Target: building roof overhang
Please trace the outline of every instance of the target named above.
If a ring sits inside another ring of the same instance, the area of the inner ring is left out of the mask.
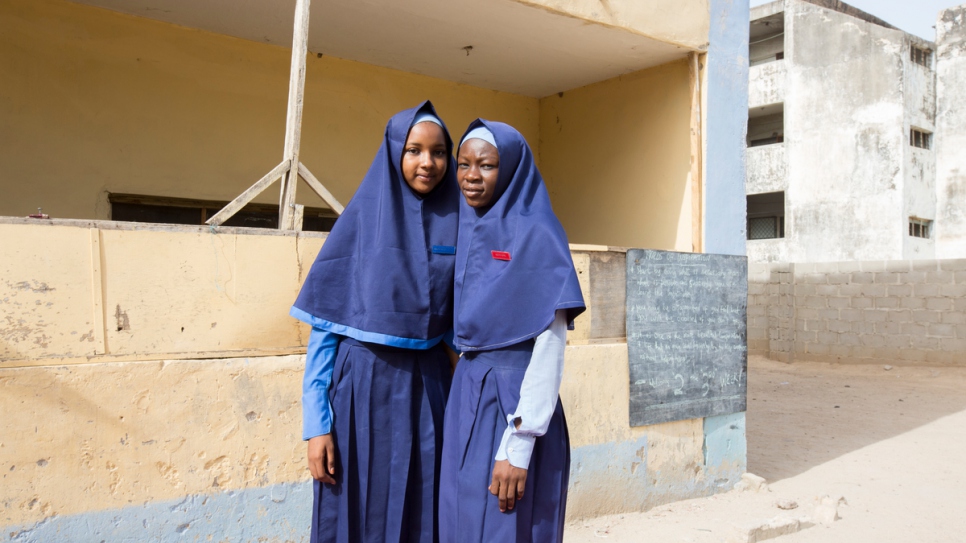
[[[708,0],[656,0],[648,2],[613,0],[607,3],[587,0],[316,0],[311,7],[308,51],[490,89],[537,97],[541,97],[683,58],[690,52],[706,50],[709,21]],[[76,0],[80,3],[262,43],[291,47],[295,0]]]

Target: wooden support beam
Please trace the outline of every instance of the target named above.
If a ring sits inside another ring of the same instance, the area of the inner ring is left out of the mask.
[[[306,66],[307,44],[309,24],[310,0],[296,0],[296,6],[292,53],[284,150],[284,156],[293,166],[283,178],[280,197],[279,218],[279,230],[292,230],[294,226],[294,208],[298,175],[299,155]]]
[[[299,232],[303,231],[304,211],[304,205],[298,204],[294,204],[294,231]]]
[[[703,114],[702,109],[703,95],[701,70],[704,55],[693,52],[689,54],[691,107],[690,128],[691,167],[689,177],[691,182],[692,216],[692,251],[700,254],[704,249],[704,180],[703,157]]]
[[[302,163],[298,163],[298,174],[302,177],[312,190],[318,194],[322,199],[337,215],[341,215],[345,208]]]
[[[217,226],[221,225],[271,185],[273,182],[289,172],[291,163],[287,159],[283,161],[262,178],[233,200],[217,213],[205,222],[208,225]]]

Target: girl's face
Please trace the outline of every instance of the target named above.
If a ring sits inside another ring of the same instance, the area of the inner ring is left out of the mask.
[[[485,207],[491,203],[495,193],[499,172],[499,150],[491,144],[480,139],[474,138],[464,141],[460,148],[457,159],[457,180],[462,193],[468,205],[475,208]]]
[[[421,194],[428,194],[438,185],[445,175],[447,166],[447,151],[444,133],[440,126],[432,122],[420,122],[412,127],[404,147],[401,166],[404,179],[413,190]]]

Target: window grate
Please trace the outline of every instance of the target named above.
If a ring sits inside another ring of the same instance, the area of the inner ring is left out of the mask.
[[[932,139],[932,134],[928,132],[914,128],[910,129],[910,144],[911,146],[923,149],[931,149]]]
[[[748,219],[748,240],[770,239],[783,238],[783,227],[784,217],[772,216],[770,217],[761,217]]]
[[[932,220],[920,219],[912,217],[909,220],[909,236],[928,239],[929,240]]]
[[[910,51],[911,53],[911,60],[915,63],[930,69],[931,67],[932,52],[930,50],[912,46]]]

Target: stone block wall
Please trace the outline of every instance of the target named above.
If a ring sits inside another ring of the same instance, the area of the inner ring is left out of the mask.
[[[831,362],[966,366],[966,260],[898,260],[884,261],[823,263],[749,263],[748,352],[787,362],[798,360]]]

